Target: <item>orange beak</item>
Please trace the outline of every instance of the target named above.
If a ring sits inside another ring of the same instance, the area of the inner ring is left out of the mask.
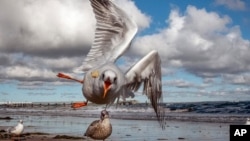
[[[110,88],[112,83],[111,83],[109,79],[105,81],[104,82],[104,87],[103,85],[104,89],[104,93],[103,98],[105,98],[107,93],[108,92]]]

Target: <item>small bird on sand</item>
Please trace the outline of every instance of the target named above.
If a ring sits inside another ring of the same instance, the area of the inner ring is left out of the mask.
[[[21,119],[15,127],[11,127],[8,129],[7,130],[8,133],[12,135],[20,137],[20,136],[22,133],[24,129],[23,121]]]
[[[245,125],[250,125],[250,118],[247,118]]]
[[[85,136],[89,137],[93,139],[99,140],[103,140],[103,141],[111,135],[112,131],[112,126],[110,122],[109,115],[109,114],[106,110],[102,110],[101,113],[100,120],[96,120],[91,123],[87,129],[84,135]]]

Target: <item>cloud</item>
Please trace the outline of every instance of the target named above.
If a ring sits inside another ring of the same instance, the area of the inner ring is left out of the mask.
[[[72,56],[82,56],[87,53],[90,48],[94,36],[95,20],[89,1],[83,0],[73,0],[75,1],[67,0],[63,1],[57,0],[49,1],[51,0],[36,0],[38,1],[28,0],[17,1],[11,0],[4,0],[0,2],[2,14],[0,16],[1,21],[0,26],[1,33],[0,34],[0,49],[2,52],[15,53],[22,53],[30,55],[49,57]],[[123,6],[122,7],[137,21],[138,26],[142,29],[149,26],[150,19],[139,10],[132,1],[126,0],[114,1]]]
[[[7,78],[11,78],[24,81],[25,80],[32,80],[36,79],[46,81],[51,81],[52,79],[53,77],[54,79],[56,74],[50,71],[51,70],[43,69],[39,69],[31,67],[23,66],[10,66],[5,69],[7,77]]]
[[[240,0],[215,0],[215,4],[218,5],[226,6],[228,8],[234,10],[246,10],[246,3],[244,1]]]
[[[132,0],[117,0],[113,2],[116,4],[122,9],[128,13],[128,16],[132,17],[133,19],[136,23],[140,31],[141,30],[142,30],[149,27],[151,22],[151,17],[148,15],[147,15],[138,9],[135,4]]]
[[[9,93],[3,92],[0,93],[2,96],[6,96],[10,94]]]
[[[28,92],[27,94],[30,96],[44,96],[42,97],[47,96],[52,96],[56,94],[57,93],[43,92]]]
[[[45,1],[40,0],[36,1],[26,0],[20,1],[8,0],[10,1],[5,0],[1,2],[1,8],[5,14],[0,16],[1,21],[5,21],[0,23],[0,28],[2,32],[0,34],[1,40],[0,44],[1,48],[1,51],[12,53],[17,53],[21,52],[25,54],[33,55],[38,56],[47,56],[54,57],[66,55],[80,55],[80,49],[82,52],[84,48],[80,48],[80,46],[85,46],[89,47],[91,42],[92,38],[89,33],[93,34],[94,30],[94,19],[88,1],[58,1],[60,0],[52,1],[47,0]]]
[[[250,63],[248,55],[250,52],[250,41],[242,38],[239,26],[230,26],[231,20],[227,15],[220,15],[214,12],[209,12],[205,9],[198,9],[193,6],[188,6],[184,14],[180,13],[177,9],[172,9],[168,19],[165,21],[169,23],[169,26],[154,34],[137,37],[130,52],[135,55],[144,55],[153,49],[158,50],[161,56],[164,67],[175,68],[181,68],[198,76],[205,78],[220,76],[222,74],[235,74],[250,71]]]
[[[239,87],[234,90],[235,92],[233,93],[242,94],[249,95],[250,91],[250,89],[249,88],[245,88]]]
[[[56,73],[59,71],[70,73],[72,73],[73,68],[80,66],[84,58],[87,54],[91,46],[94,35],[95,25],[96,23],[92,9],[88,0],[52,0],[54,1],[48,0],[23,0],[19,1],[11,0],[0,0],[0,7],[1,11],[0,18],[0,79],[10,80],[31,81],[55,81]],[[136,21],[141,31],[142,30],[150,26],[150,17],[141,12],[131,0],[116,0],[115,2],[131,15]]]
[[[250,75],[249,73],[245,73],[240,75],[236,74],[237,75],[230,74],[226,74],[222,75],[223,78],[226,83],[228,83],[238,85],[243,85],[250,86]]]
[[[188,88],[196,86],[192,83],[185,80],[179,79],[176,80],[165,81],[163,84],[163,85],[175,87],[182,88]]]
[[[40,90],[38,91],[42,90],[51,91],[56,90],[54,89],[56,88],[51,85],[48,84],[51,82],[46,83],[41,81],[29,81],[25,83],[20,82],[18,83],[17,84],[17,89],[28,90]]]

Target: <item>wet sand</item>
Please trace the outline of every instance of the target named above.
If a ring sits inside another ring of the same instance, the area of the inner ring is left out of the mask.
[[[229,141],[229,128],[230,124],[243,124],[243,119],[246,117],[240,115],[236,115],[192,114],[185,112],[179,112],[167,113],[166,127],[165,131],[161,129],[157,121],[155,120],[153,111],[149,108],[143,108],[131,110],[126,107],[115,109],[110,108],[111,122],[113,127],[113,131],[110,137],[105,141],[128,141],[141,140],[145,141],[160,140],[181,141],[179,140],[190,141],[198,140],[207,141]],[[26,108],[6,108],[0,109],[0,117],[10,117],[6,119],[2,118],[0,121],[0,130],[4,130],[11,126],[15,126],[20,118],[24,121],[25,130],[23,134],[21,140],[30,141],[36,140],[39,141],[46,140],[50,141],[81,140],[90,140],[83,136],[83,134],[92,121],[99,119],[100,112],[103,107],[92,106],[78,110],[73,110],[67,107],[50,107]],[[3,136],[0,140],[11,140],[4,137]],[[2,132],[0,134],[3,135],[6,133]]]
[[[176,141],[180,140],[191,141],[197,140],[210,141],[229,141],[229,125],[224,123],[223,124],[215,123],[207,123],[185,122],[181,122],[169,121],[165,130],[160,129],[155,122],[151,121],[130,121],[124,120],[120,121],[116,120],[114,121],[112,120],[113,129],[113,133],[106,141],[127,141],[142,140],[146,141],[159,140],[167,140]],[[47,133],[51,130],[43,131],[47,129],[41,129],[41,133],[36,132],[32,132],[33,129],[26,129],[23,134],[22,140],[31,141],[36,140],[40,141],[41,140],[55,141],[60,140],[88,140],[81,135],[74,135],[78,132],[82,132],[86,130],[86,127],[82,126],[81,130],[77,131],[75,130],[66,132],[62,131],[61,133]],[[3,140],[11,140],[6,138]],[[28,128],[30,127],[25,127]]]

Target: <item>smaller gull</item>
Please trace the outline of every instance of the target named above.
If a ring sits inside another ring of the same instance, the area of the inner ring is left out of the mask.
[[[250,125],[250,118],[247,118],[245,125]]]
[[[17,136],[19,137],[22,133],[24,129],[23,121],[21,119],[15,127],[11,127],[8,129],[7,130],[8,133],[12,135]]]
[[[93,139],[100,140],[104,140],[110,136],[112,132],[112,126],[109,119],[109,114],[106,110],[102,110],[101,113],[100,120],[96,120],[91,123],[87,129],[84,135],[85,136],[89,137]]]

